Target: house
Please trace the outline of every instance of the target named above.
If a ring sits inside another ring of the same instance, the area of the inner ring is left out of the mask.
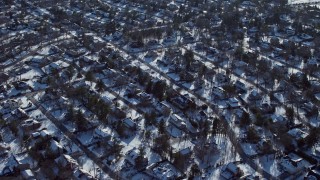
[[[157,58],[158,54],[154,51],[148,51],[145,55],[144,57],[147,58],[153,59]]]
[[[234,179],[238,177],[238,178],[242,176],[243,173],[242,170],[233,163],[232,162],[230,163],[229,164],[222,167],[220,176],[225,179],[229,180],[230,179]]]
[[[68,48],[67,47],[66,54],[68,55],[75,58],[79,57],[84,54],[86,53],[86,52],[85,48],[74,49]]]
[[[126,119],[122,120],[123,127],[127,130],[131,131],[135,131],[136,129],[136,123],[130,118],[124,118]]]
[[[166,117],[170,115],[172,111],[172,109],[171,109],[169,104],[165,101],[162,102],[157,105],[159,106],[156,106],[157,110],[162,113],[162,115]]]
[[[280,163],[279,163],[281,167],[282,167],[284,171],[290,174],[295,174],[306,168],[310,166],[310,163],[309,163],[305,160],[296,154],[295,153],[291,153],[281,158]]]
[[[206,56],[210,56],[208,57],[216,55],[218,52],[218,50],[212,47],[208,47],[206,50]]]
[[[190,156],[192,153],[192,149],[189,147],[182,149],[178,152],[180,156],[182,156],[186,158],[190,157]]]
[[[262,153],[271,153],[273,152],[273,148],[270,140],[268,139],[266,140],[264,139],[260,141],[259,142],[257,145],[258,150]]]
[[[248,143],[241,143],[242,149],[243,149],[245,154],[249,157],[252,158],[254,158],[258,156],[258,148],[256,144]]]
[[[22,103],[22,102],[17,101],[12,99],[10,99],[6,101],[1,103],[2,108],[7,108],[11,110],[13,110],[19,108]]]
[[[54,160],[59,166],[63,167],[63,169],[70,170],[75,170],[78,166],[78,165],[77,161],[70,156],[66,154],[62,154]]]
[[[177,94],[179,95],[175,96],[174,97],[169,99],[170,102],[177,107],[182,110],[186,110],[189,106],[189,104],[193,101],[189,99],[188,96],[189,95],[181,95]]]
[[[319,159],[318,162],[320,161],[320,146],[316,146],[318,147],[314,148],[314,152],[313,150],[312,155],[318,159]]]
[[[135,165],[138,170],[142,170],[144,168],[148,165],[148,159],[144,157],[141,157],[140,158],[142,158],[142,159],[141,163],[137,164],[136,163],[136,159],[139,158],[139,153],[139,151],[135,146],[133,149],[129,150],[126,154],[126,159],[130,164]]]
[[[135,160],[139,155],[139,151],[135,146],[133,149],[129,150],[126,154],[127,158],[126,159],[130,161],[131,164],[135,164]]]
[[[237,89],[237,90],[242,92],[245,91],[243,92],[247,91],[247,89],[244,83],[243,83],[238,80],[234,83],[234,85]]]
[[[176,42],[177,38],[174,36],[168,36],[164,38],[163,43],[172,43]]]
[[[243,1],[241,5],[242,6],[245,8],[255,8],[256,6],[256,4],[250,1]]]
[[[18,81],[20,82],[13,82],[12,85],[16,88],[14,89],[21,90],[26,90],[30,88],[30,86],[26,83],[22,81]]]
[[[185,123],[183,117],[182,119],[179,115],[175,114],[171,114],[173,115],[170,115],[169,122],[171,123],[177,127],[181,129],[186,129],[187,127]]]
[[[308,133],[307,132],[302,130],[303,129],[298,128],[294,128],[294,129],[289,130],[287,133],[295,139],[297,140],[304,139],[310,134]]]
[[[77,168],[77,169],[73,171],[73,177],[78,180],[83,180],[94,179],[94,177],[92,176],[86,171],[80,168]]]
[[[303,38],[303,41],[309,41],[313,40],[313,37],[310,35],[303,33],[299,36],[302,40]]]
[[[8,123],[13,122],[11,121],[15,121],[17,120],[22,121],[28,118],[28,115],[21,109],[20,108],[10,111],[10,109],[6,108],[7,109],[2,109],[1,108],[0,113],[4,114],[2,115],[2,119]]]
[[[234,122],[235,124],[239,124],[240,122],[240,118],[244,115],[242,114],[246,111],[241,107],[233,109],[233,112],[232,112],[234,115]]]
[[[157,179],[158,179],[166,180],[177,179],[183,174],[168,161],[163,161],[165,162],[155,163],[154,163],[150,165],[146,168],[148,170],[145,172],[156,178]]]
[[[268,102],[262,102],[259,107],[258,107],[260,111],[264,114],[274,113],[275,111],[275,105],[267,103]]]
[[[251,91],[248,96],[248,100],[251,101],[258,101],[262,99],[262,97],[260,93],[257,93],[259,92],[255,89]]]
[[[240,107],[240,104],[238,99],[234,97],[233,98],[229,98],[227,102],[228,106],[231,108],[236,108]]]
[[[30,169],[25,169],[27,170],[24,170],[20,172],[22,177],[27,180],[35,180],[36,179],[34,174],[33,173]]]
[[[43,139],[49,139],[53,136],[45,129],[43,129],[39,132],[39,136]]]
[[[287,35],[289,36],[293,36],[295,33],[295,29],[291,27],[286,27],[286,29],[285,30]]]
[[[305,176],[308,176],[304,178],[310,180],[315,180],[320,179],[320,167],[318,166],[315,167],[310,169],[307,175]]]
[[[48,156],[53,157],[51,156],[55,157],[59,157],[62,153],[63,154],[64,149],[56,140],[52,139],[50,139],[48,143],[48,149],[51,151],[46,151],[42,152],[43,158],[47,158]]]
[[[6,147],[2,144],[0,144],[0,157],[4,157],[9,153],[10,147]]]
[[[9,75],[4,73],[0,73],[0,76],[1,82],[5,82],[9,79]]]
[[[23,129],[23,130],[28,132],[31,131],[38,129],[41,125],[41,123],[36,120],[31,119],[27,119],[29,120],[24,121],[21,126]]]
[[[142,92],[138,94],[138,97],[143,101],[144,101],[148,102],[152,100],[152,96],[149,94],[145,92]]]
[[[272,116],[270,117],[273,123],[280,124],[284,124],[282,125],[286,124],[287,120],[281,115],[280,115],[272,114],[274,115],[270,115]]]
[[[5,176],[14,174],[16,168],[18,164],[18,162],[15,157],[14,155],[10,155],[10,157],[4,159],[0,164],[0,176],[3,177]]]
[[[194,41],[194,37],[189,33],[187,35],[183,36],[183,42],[193,42]]]
[[[176,0],[174,1],[178,4],[185,4],[186,2],[186,0]]]
[[[94,137],[95,139],[110,138],[111,138],[112,134],[112,130],[108,127],[104,127],[100,126],[98,127],[94,130],[93,138]]]
[[[221,87],[214,87],[212,91],[212,94],[219,98],[219,99],[223,99],[225,96],[225,90]]]

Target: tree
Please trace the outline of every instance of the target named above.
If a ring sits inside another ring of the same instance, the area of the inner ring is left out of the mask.
[[[302,57],[306,59],[310,58],[311,56],[311,49],[309,47],[305,46],[300,46],[297,50],[297,54]]]
[[[263,142],[262,147],[262,152],[266,154],[269,153],[271,153],[273,151],[272,142],[269,140],[267,140]]]
[[[158,127],[159,134],[164,134],[166,130],[166,124],[164,120],[161,120]]]
[[[184,55],[185,63],[187,71],[190,67],[191,65],[191,64],[194,60],[194,54],[192,50],[187,50]]]
[[[247,137],[248,141],[253,143],[257,143],[260,139],[260,137],[256,131],[256,129],[252,126],[248,128]]]
[[[212,129],[212,134],[215,135],[216,135],[222,132],[221,127],[222,127],[222,123],[220,119],[216,118],[213,120]]]
[[[236,87],[234,85],[230,84],[224,84],[222,88],[224,89],[227,96],[230,97],[236,94]]]
[[[251,124],[251,119],[249,113],[244,111],[241,117],[240,122],[240,126],[243,127],[247,126]]]
[[[110,22],[106,24],[105,33],[109,35],[114,33],[115,31],[116,33],[116,23],[113,21]]]
[[[151,131],[150,130],[146,130],[144,134],[144,138],[148,140],[149,139],[151,138]]]
[[[65,116],[65,120],[73,120],[74,116],[74,111],[72,107],[73,106],[69,106],[67,110],[67,112]]]
[[[286,115],[288,119],[288,122],[292,125],[293,125],[294,119],[294,109],[291,107],[287,107],[285,108],[286,112]]]
[[[270,44],[273,46],[278,47],[280,43],[279,40],[280,39],[276,37],[272,37],[270,40]]]
[[[92,82],[94,80],[94,76],[92,72],[90,71],[88,71],[85,75],[85,80]]]
[[[78,110],[78,112],[76,114],[74,119],[79,131],[82,131],[86,130],[87,126],[87,121],[84,116],[80,110]]]
[[[66,74],[69,80],[70,82],[75,72],[73,67],[72,66],[68,66],[67,71],[66,69]]]
[[[308,79],[306,74],[305,73],[302,75],[301,84],[304,90],[306,90],[310,88],[311,86],[311,85]]]
[[[155,111],[151,111],[151,112],[145,114],[145,126],[150,126],[148,125],[152,126],[150,125],[155,124],[155,122],[157,115]]]
[[[167,87],[167,85],[165,81],[162,81],[161,80],[157,81],[154,85],[153,89],[153,93],[159,100],[163,100],[164,98]]]
[[[260,112],[257,112],[256,114],[256,118],[255,125],[260,126],[260,127],[264,125],[265,123],[265,118],[263,118]]]
[[[207,72],[207,68],[206,65],[202,64],[201,65],[200,69],[199,67],[198,77],[201,78],[204,76],[205,76],[206,72]]]
[[[201,172],[198,165],[197,164],[193,164],[190,170],[189,177],[191,179],[192,179],[196,176],[198,176]]]
[[[139,149],[139,154],[135,160],[135,165],[138,170],[143,169],[148,163],[148,159],[144,157],[145,153],[145,151],[144,147],[140,146]]]
[[[114,155],[117,159],[118,158],[121,156],[121,151],[123,147],[124,146],[120,144],[120,140],[117,139],[113,139],[113,148],[112,146],[110,154]]]
[[[146,86],[146,93],[150,94],[151,92],[152,94],[152,88],[153,84],[151,80],[149,80]]]
[[[117,121],[116,128],[115,128],[117,132],[120,136],[121,137],[125,137],[126,136],[126,132],[125,128],[122,123],[121,121]]]
[[[206,119],[203,123],[200,123],[200,127],[202,130],[202,131],[201,135],[206,139],[209,134],[209,133],[211,129],[210,130],[211,126],[211,122],[210,121]]]
[[[169,152],[170,146],[169,139],[170,139],[168,135],[164,134],[162,135],[161,135],[154,140],[154,146],[155,152],[156,152],[162,156],[164,156]]]
[[[257,66],[258,70],[260,70],[262,72],[266,72],[270,71],[271,67],[271,65],[270,61],[265,60],[261,60],[257,62]]]
[[[280,141],[284,146],[287,151],[293,150],[294,148],[293,144],[292,143],[292,137],[286,133],[283,134],[279,136],[280,140]]]
[[[104,86],[104,84],[102,80],[100,79],[99,79],[96,84],[95,88],[100,92],[103,90]]]
[[[311,147],[316,144],[319,140],[320,136],[320,128],[314,128],[316,127],[312,128],[311,127],[309,135],[306,137],[306,141],[305,141],[307,146],[310,147]]]

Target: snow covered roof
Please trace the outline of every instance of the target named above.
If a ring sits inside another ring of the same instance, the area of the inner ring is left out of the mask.
[[[56,141],[52,139],[50,142],[50,149],[56,152],[57,151],[59,151],[59,149],[62,149],[62,146]]]
[[[229,98],[228,103],[232,108],[239,107],[240,106],[239,101],[239,100],[234,97],[235,98]]]
[[[153,169],[154,174],[159,178],[162,179],[174,179],[174,177],[176,177],[180,175],[179,171],[171,164],[168,162],[163,162],[165,163],[160,163],[159,165],[154,168]]]
[[[191,150],[189,146],[188,148],[187,148],[180,150],[180,154],[183,155],[187,155],[191,153]]]
[[[46,137],[50,135],[50,134],[47,130],[43,129],[45,130],[41,130],[40,133],[41,137]]]
[[[65,167],[68,163],[70,163],[76,165],[77,163],[77,161],[71,157],[72,156],[66,154],[62,154],[62,155],[55,159],[56,164],[57,163],[61,163],[61,165]]]
[[[39,132],[35,132],[31,134],[33,138],[39,137],[40,135],[40,133]]]
[[[13,171],[14,167],[15,167],[19,164],[18,163],[15,158],[14,155],[12,155],[8,158],[7,158],[0,162],[0,176],[5,175],[7,173],[11,173]]]
[[[249,156],[253,156],[258,154],[257,152],[257,148],[255,144],[243,143],[241,145],[246,155],[247,154]]]
[[[281,158],[280,163],[280,164],[284,169],[286,171],[292,174],[295,173],[300,170],[304,168],[309,166],[311,164],[309,163],[299,156],[293,153],[291,153],[287,156],[283,158]]]
[[[21,174],[23,177],[23,178],[27,179],[32,178],[34,178],[34,175],[30,169],[29,169],[22,171]]]
[[[112,132],[112,131],[109,127],[105,127],[99,126],[99,127],[94,130],[96,131],[94,131],[96,135],[103,137],[103,138],[111,136]]]
[[[308,135],[308,133],[304,131],[302,131],[302,130],[298,128],[294,128],[294,129],[289,130],[288,133],[289,134],[297,139],[302,139],[307,137]]]
[[[128,126],[130,128],[134,128],[135,126],[135,122],[132,122],[134,121],[130,118],[127,118],[123,120],[124,124]]]
[[[278,115],[274,114],[271,116],[271,118],[274,123],[279,122],[284,122],[285,120],[285,119],[282,115]]]
[[[182,118],[178,115],[176,114],[172,114],[174,115],[170,115],[170,122],[174,124],[180,128],[185,127],[186,127],[186,125]]]
[[[287,157],[290,157],[291,161],[298,162],[303,160],[303,158],[302,158],[296,154],[295,153],[291,153],[287,155],[289,156]]]

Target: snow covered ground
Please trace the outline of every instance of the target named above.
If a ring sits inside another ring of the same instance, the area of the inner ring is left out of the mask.
[[[292,4],[307,3],[311,3],[320,2],[320,0],[289,0],[288,3],[288,4]]]

